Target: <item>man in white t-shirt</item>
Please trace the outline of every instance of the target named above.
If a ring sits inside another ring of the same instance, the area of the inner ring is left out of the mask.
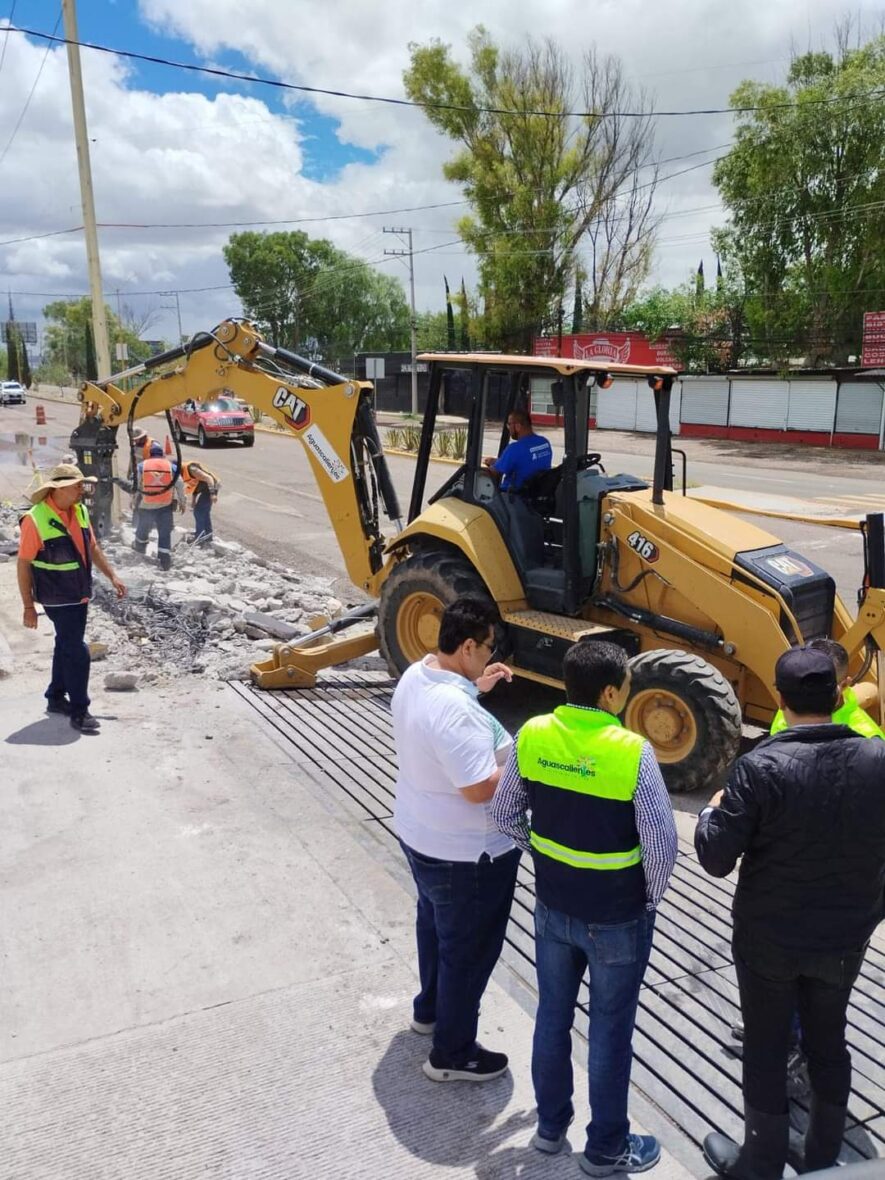
[[[416,932],[421,989],[414,1001],[412,1030],[433,1036],[433,1047],[422,1070],[433,1081],[485,1081],[501,1075],[508,1066],[507,1055],[483,1049],[476,1041],[479,1004],[502,947],[513,896],[520,851],[494,827],[488,808],[513,739],[476,699],[501,679],[511,680],[510,670],[502,663],[489,664],[494,648],[494,628],[500,616],[488,600],[464,597],[453,602],[442,615],[438,652],[408,667],[394,693],[392,705],[395,743],[399,762],[394,813],[395,828],[413,874],[418,894]]]

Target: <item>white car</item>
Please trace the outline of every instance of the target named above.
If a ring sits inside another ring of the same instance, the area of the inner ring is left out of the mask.
[[[17,381],[3,381],[0,385],[0,405],[6,406],[26,403],[26,392],[23,386]]]

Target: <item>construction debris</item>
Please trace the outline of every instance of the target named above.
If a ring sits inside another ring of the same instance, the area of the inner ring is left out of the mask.
[[[204,547],[188,544],[182,529],[175,529],[173,568],[165,574],[157,567],[153,543],[144,558],[130,548],[134,533],[129,525],[101,541],[104,551],[128,589],[127,597],[118,600],[108,582],[98,574],[94,580],[94,596],[86,642],[107,646],[105,683],[123,673],[135,675],[139,684],[189,672],[223,680],[247,677],[251,664],[266,657],[268,649],[280,641],[295,639],[310,632],[309,623],[335,618],[345,608],[331,593],[331,579],[301,575],[279,563],[268,561],[235,542],[217,540]],[[0,541],[12,545],[17,539],[20,510],[0,505]],[[363,666],[385,666],[370,656]]]

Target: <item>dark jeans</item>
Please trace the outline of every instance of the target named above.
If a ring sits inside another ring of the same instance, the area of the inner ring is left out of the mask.
[[[601,1163],[622,1153],[629,1129],[628,1096],[632,1057],[632,1040],[639,993],[651,949],[655,917],[649,910],[636,920],[619,924],[588,924],[537,902],[535,909],[536,959],[539,997],[533,1044],[532,1073],[538,1112],[538,1131],[546,1138],[555,1139],[563,1132],[574,1116],[571,1031],[581,979],[589,967],[589,1018],[588,1078],[591,1119],[587,1126],[586,1154],[592,1161]]]
[[[84,641],[88,604],[84,603],[79,605],[63,606],[44,606],[45,613],[55,628],[55,644],[53,654],[51,680],[45,694],[47,700],[59,702],[67,695],[70,701],[72,715],[76,716],[85,713],[89,706],[88,684],[90,671],[90,653]]]
[[[854,982],[862,965],[866,948],[844,955],[811,954],[784,950],[756,940],[746,932],[736,932],[733,949],[744,1025],[743,1069],[743,1093],[746,1106],[767,1114],[783,1114],[787,1109],[787,1064],[793,1035],[794,1015],[798,1010],[802,1047],[806,1055],[811,1086],[816,1097],[835,1106],[846,1106],[850,1092],[851,1062],[845,1039],[846,1012]]]
[[[193,509],[195,521],[195,541],[199,543],[211,540],[213,532],[211,517],[211,508],[212,504],[210,492],[198,493],[193,499]]]
[[[484,854],[478,862],[453,862],[427,857],[402,844],[418,890],[416,932],[421,989],[414,1001],[414,1019],[423,1023],[436,1022],[433,1046],[441,1065],[456,1067],[466,1064],[475,1049],[480,1001],[501,951],[513,897],[520,853],[517,848],[493,860]]]
[[[146,546],[153,527],[157,528],[158,542],[158,554],[171,554],[171,540],[174,521],[174,508],[171,504],[165,507],[154,509],[139,508],[136,526],[136,544],[140,546]]]

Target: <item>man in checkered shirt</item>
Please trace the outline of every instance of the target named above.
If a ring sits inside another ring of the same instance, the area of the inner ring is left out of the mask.
[[[580,982],[589,967],[590,982],[589,1087],[592,1112],[580,1165],[586,1174],[599,1177],[651,1169],[661,1156],[655,1138],[630,1133],[627,1111],[633,1032],[639,992],[651,948],[655,915],[675,863],[678,842],[669,797],[650,744],[624,728],[618,719],[630,692],[630,673],[624,649],[603,641],[584,640],[566,653],[563,668],[568,703],[546,716],[533,718],[522,727],[492,802],[491,816],[502,832],[533,856],[536,879],[535,933],[539,998],[533,1046],[532,1070],[539,1120],[532,1145],[550,1155],[562,1150],[574,1114],[570,1034]]]

